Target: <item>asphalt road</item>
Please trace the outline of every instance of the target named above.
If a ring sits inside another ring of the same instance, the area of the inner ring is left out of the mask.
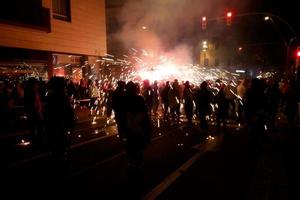
[[[235,124],[230,124],[225,135],[217,135],[213,125],[208,132],[200,130],[196,120],[191,128],[184,123],[171,125],[155,118],[153,122],[154,128],[151,144],[146,149],[142,177],[139,182],[133,181],[128,172],[126,153],[124,147],[117,136],[115,126],[106,126],[95,135],[95,129],[83,129],[81,133],[74,134],[68,155],[68,160],[63,162],[53,162],[50,152],[27,157],[12,163],[1,171],[2,189],[13,196],[23,194],[30,196],[38,196],[39,193],[75,197],[82,195],[87,199],[95,198],[108,199],[224,199],[294,199],[298,194],[299,187],[298,180],[300,176],[298,171],[299,136],[293,132],[284,135],[284,129],[280,129],[274,133],[266,132],[268,139],[258,142],[253,141],[251,134]]]

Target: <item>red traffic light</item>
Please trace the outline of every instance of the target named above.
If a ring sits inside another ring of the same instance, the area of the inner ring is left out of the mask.
[[[297,50],[296,55],[298,57],[300,57],[300,50]]]
[[[231,22],[232,18],[231,20],[232,16],[232,12],[227,12],[226,19],[226,25],[229,26],[231,25]]]
[[[203,16],[202,19],[202,29],[206,29],[207,24],[207,20],[206,16]]]

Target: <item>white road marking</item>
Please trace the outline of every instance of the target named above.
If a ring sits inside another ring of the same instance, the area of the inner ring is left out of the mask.
[[[208,152],[211,151],[215,150],[215,148],[219,146],[223,139],[223,137],[221,136],[217,136],[215,140],[210,141],[208,140],[202,143],[193,146],[193,148],[198,149],[198,152],[194,155],[186,162],[177,169],[170,175],[143,197],[143,200],[154,200],[184,173],[199,159]]]

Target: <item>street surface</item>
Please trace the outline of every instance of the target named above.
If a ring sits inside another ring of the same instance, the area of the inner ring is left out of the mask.
[[[2,189],[12,196],[22,194],[30,196],[34,196],[40,193],[61,194],[71,197],[84,194],[88,200],[90,196],[106,199],[224,199],[299,199],[299,185],[298,181],[300,176],[298,163],[300,148],[299,142],[300,138],[295,131],[288,133],[284,119],[278,120],[278,129],[264,132],[265,136],[262,140],[254,140],[251,134],[245,128],[230,121],[226,133],[217,134],[214,122],[210,122],[210,128],[207,132],[200,129],[198,121],[194,120],[192,126],[188,126],[183,118],[179,124],[171,124],[158,117],[152,119],[153,127],[152,140],[145,152],[142,181],[137,184],[133,182],[128,172],[126,154],[124,146],[120,141],[117,134],[116,126],[114,122],[107,123],[107,119],[99,117],[94,125],[88,120],[77,125],[73,133],[70,133],[70,143],[67,161],[54,162],[50,152],[45,148],[32,147],[30,144],[21,146],[15,143],[22,136],[1,137],[1,143],[8,142],[1,146],[6,150],[1,152],[3,162],[1,171]]]

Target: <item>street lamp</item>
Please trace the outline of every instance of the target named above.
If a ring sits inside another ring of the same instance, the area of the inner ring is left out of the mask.
[[[271,22],[281,38],[287,48],[288,45],[281,32],[276,24],[272,18],[268,16],[265,16],[264,19],[266,21],[271,21]]]
[[[294,29],[293,28],[286,20],[279,16],[271,13],[265,12],[251,12],[247,13],[235,14],[234,17],[238,17],[255,16],[263,16],[264,21],[271,21],[281,38],[287,48],[287,51],[288,53],[289,51],[291,45],[294,40],[297,42],[297,35]],[[289,41],[289,43],[285,40],[276,24],[274,23],[273,19],[275,19],[279,21],[287,27],[293,36]],[[225,16],[212,18],[206,18],[207,21],[211,21],[220,20],[226,19],[226,23],[229,27],[231,24],[232,12],[227,12],[227,14]],[[288,66],[288,54],[287,52],[287,64]]]
[[[286,47],[286,65],[287,69],[289,65],[290,47],[291,45],[294,40],[297,39],[296,35],[292,37],[289,41],[289,42],[286,41],[278,27],[272,18],[268,16],[265,16],[264,19],[266,21],[271,21],[271,22],[281,38],[281,39]],[[295,33],[290,27],[289,25],[289,28],[293,31],[291,32]]]

